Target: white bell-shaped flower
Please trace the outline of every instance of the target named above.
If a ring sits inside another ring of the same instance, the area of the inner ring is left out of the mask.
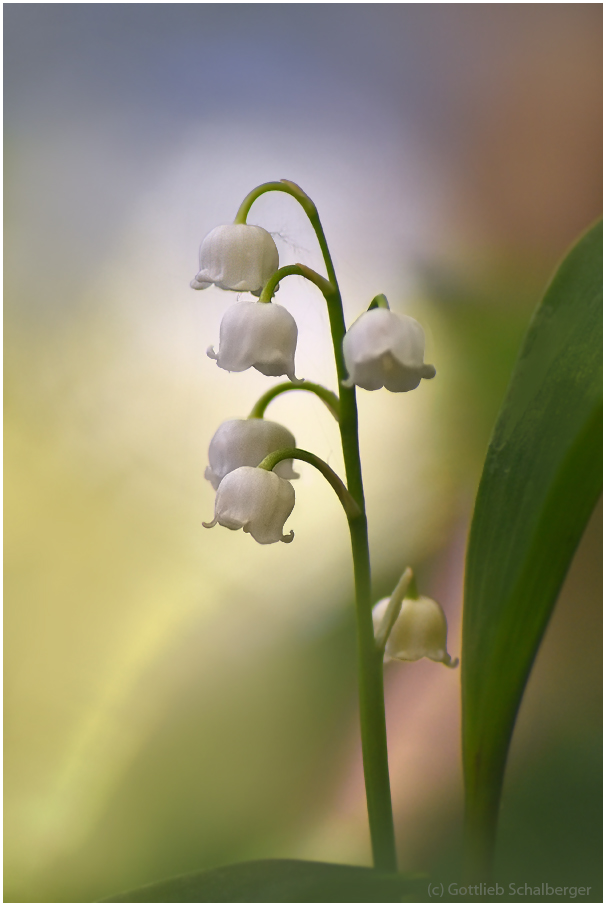
[[[209,466],[205,471],[205,476],[216,490],[224,477],[229,473],[242,466],[256,467],[267,455],[278,450],[296,447],[295,438],[288,429],[277,423],[260,418],[232,419],[221,424],[212,438],[209,448]],[[274,468],[275,474],[284,479],[295,479],[299,477],[297,473],[293,471],[292,460],[283,460]]]
[[[422,378],[429,379],[435,377],[435,367],[424,363],[425,338],[423,329],[419,323],[411,317],[397,314],[385,308],[375,308],[363,313],[348,330],[343,341],[343,353],[349,377],[343,384],[347,387],[358,386],[367,390],[377,390],[384,386],[388,390],[394,392],[410,391],[418,386]]]
[[[286,375],[291,381],[296,382],[294,359],[298,332],[295,320],[285,308],[274,303],[241,301],[229,308],[224,315],[220,327],[219,349],[216,354],[212,345],[207,351],[208,356],[216,360],[219,367],[230,372],[241,372],[251,367],[268,376]]]
[[[406,661],[415,661],[424,657],[451,667],[456,667],[458,660],[453,661],[447,653],[447,621],[440,604],[428,597],[420,596],[416,598],[404,598],[401,609],[388,637],[385,649],[385,658]],[[372,613],[375,635],[379,630],[390,599],[385,597],[375,605]]]
[[[199,271],[190,284],[193,289],[202,290],[213,284],[222,289],[236,291],[250,291],[258,296],[269,278],[279,268],[279,254],[272,236],[263,228],[254,225],[233,223],[216,227],[205,238],[200,246],[199,259]]]
[[[294,532],[283,534],[283,527],[295,504],[295,493],[291,483],[270,471],[256,467],[243,466],[227,474],[221,482],[218,488],[215,501],[215,515],[212,523],[202,523],[209,529],[218,523],[223,526],[232,530],[242,529],[253,537],[259,544],[267,544],[281,541],[288,543],[293,540]]]

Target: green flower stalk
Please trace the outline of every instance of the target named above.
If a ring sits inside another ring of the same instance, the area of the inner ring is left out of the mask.
[[[268,390],[253,407],[248,420],[233,420],[220,427],[211,443],[207,476],[217,490],[214,519],[207,527],[219,524],[233,530],[241,528],[262,544],[292,541],[294,532],[284,533],[284,525],[294,506],[292,461],[298,459],[313,465],[333,487],[343,507],[350,532],[354,574],[357,632],[359,703],[364,775],[374,866],[388,872],[397,872],[397,863],[388,764],[383,681],[383,656],[394,638],[400,638],[399,626],[415,610],[422,614],[431,656],[437,652],[442,638],[437,614],[418,599],[409,614],[409,605],[391,606],[387,622],[381,621],[381,641],[376,641],[373,620],[368,532],[359,447],[356,384],[367,389],[412,390],[424,378],[432,378],[436,370],[423,362],[424,334],[417,321],[391,313],[385,295],[376,296],[367,312],[346,332],[340,289],[317,209],[307,194],[292,181],[283,180],[258,186],[243,201],[233,224],[217,228],[205,238],[200,250],[200,269],[191,286],[199,290],[212,284],[231,291],[248,290],[258,296],[258,302],[241,301],[228,310],[221,323],[218,353],[211,347],[208,353],[225,370],[239,372],[251,367],[269,376],[285,375],[291,380]],[[298,380],[295,375],[296,325],[291,315],[273,300],[279,285],[290,276],[300,276],[316,285],[327,304],[339,395],[311,381]],[[314,393],[328,408],[339,424],[345,469],[345,483],[319,456],[296,447],[293,436],[282,426],[262,420],[268,405],[277,396],[294,388]],[[302,206],[316,233],[326,271],[326,277],[300,263],[281,268],[271,234],[246,222],[254,201],[269,190],[287,193]],[[442,659],[446,663],[444,632]]]

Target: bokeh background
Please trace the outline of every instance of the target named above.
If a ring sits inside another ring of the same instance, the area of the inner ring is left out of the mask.
[[[204,355],[234,294],[190,291],[200,240],[213,226],[232,219],[243,196],[259,182],[287,177],[301,184],[319,206],[343,291],[349,324],[379,291],[423,323],[438,376],[411,394],[358,393],[376,599],[388,593],[406,564],[415,566],[423,592],[440,599],[450,619],[450,653],[457,656],[466,532],[486,446],[524,328],[557,262],[601,208],[601,4],[10,4],[5,6],[5,462],[6,470],[5,701],[5,901],[89,901],[168,876],[245,859],[279,856],[370,863],[357,728],[352,587],[346,526],[333,492],[303,464],[293,516],[294,544],[261,547],[242,534],[200,528],[213,512],[213,491],[203,477],[208,443],[221,420],[244,415],[271,382],[258,373],[226,374]],[[600,520],[595,516],[586,532],[534,669],[514,739],[502,814],[498,877],[592,886],[600,900]],[[459,673],[425,661],[389,667],[386,680],[391,768],[402,866],[456,882],[460,838]],[[278,294],[300,324],[297,374],[335,387],[325,311],[318,293],[291,277]],[[277,193],[256,202],[250,220],[274,232],[283,263],[300,261],[322,269],[315,239],[295,201]],[[318,401],[295,392],[273,403],[267,415],[287,425],[302,445],[341,468],[337,427]]]

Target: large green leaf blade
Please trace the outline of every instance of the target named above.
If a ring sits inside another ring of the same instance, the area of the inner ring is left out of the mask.
[[[104,901],[125,903],[146,902],[250,903],[264,902],[418,902],[426,886],[426,880],[398,875],[387,875],[368,868],[309,861],[276,859],[239,863],[176,878],[148,886]]]
[[[486,870],[494,842],[498,807],[509,742],[527,678],[572,557],[602,487],[601,427],[602,224],[598,223],[578,242],[561,265],[529,327],[490,443],[476,501],[467,553],[462,658],[463,710],[463,746],[469,862],[472,870]]]

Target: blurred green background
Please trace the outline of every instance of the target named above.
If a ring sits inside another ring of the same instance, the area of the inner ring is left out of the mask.
[[[295,544],[261,547],[242,533],[203,532],[215,498],[203,476],[208,443],[221,420],[245,415],[271,382],[258,373],[226,374],[204,355],[234,294],[190,291],[200,241],[213,226],[231,220],[246,192],[263,181],[285,177],[300,183],[320,208],[351,323],[378,292],[423,323],[438,376],[413,394],[358,393],[376,599],[388,593],[406,564],[417,568],[422,591],[441,600],[450,620],[450,654],[458,655],[465,538],[486,446],[524,328],[557,262],[601,208],[601,6],[597,4],[190,4],[5,4],[5,902],[89,901],[172,875],[244,859],[282,856],[370,864],[357,726],[352,585],[346,525],[332,491],[304,464],[292,517]],[[503,806],[498,871],[500,880],[592,886],[601,901],[601,702],[600,519],[594,515],[577,555],[532,675],[513,743]],[[401,866],[456,882],[462,799],[459,747],[459,673],[426,661],[388,667],[386,681],[390,757]],[[297,375],[335,387],[327,319],[317,292],[291,277],[278,293],[299,324]],[[250,220],[274,232],[283,264],[298,261],[322,269],[313,233],[292,198],[271,194],[255,204]],[[273,403],[267,416],[288,425],[298,441],[341,470],[338,432],[327,411],[307,394],[290,394]]]

